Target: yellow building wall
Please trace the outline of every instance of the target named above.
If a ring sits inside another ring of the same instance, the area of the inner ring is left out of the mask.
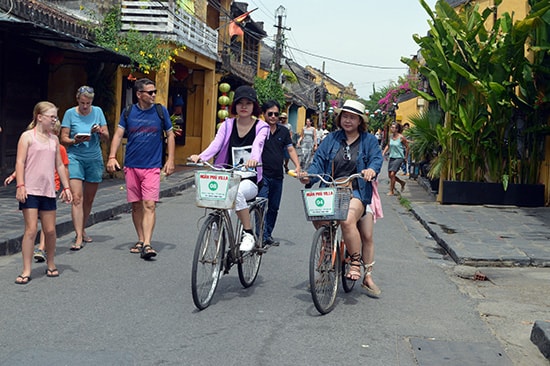
[[[411,127],[415,124],[410,120],[411,117],[419,114],[427,103],[421,98],[416,97],[411,99],[404,102],[400,102],[398,105],[399,109],[396,110],[396,120],[402,125],[405,123],[409,123]]]

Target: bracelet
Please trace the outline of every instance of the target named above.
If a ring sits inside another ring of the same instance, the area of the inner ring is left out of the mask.
[[[14,178],[15,180],[16,176],[15,174],[11,174],[10,176],[13,180]]]
[[[116,161],[117,158],[113,156],[114,157],[110,157],[107,159],[111,160],[109,159],[115,159]]]
[[[65,187],[63,190],[63,191],[70,190],[70,188],[69,187]]]
[[[16,185],[16,188],[24,187],[26,185],[24,184],[19,184],[21,185]]]

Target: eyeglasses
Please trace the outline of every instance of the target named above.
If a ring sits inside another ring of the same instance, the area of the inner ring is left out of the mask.
[[[138,92],[146,93],[150,95],[151,97],[152,95],[157,93],[157,90],[145,91],[146,90],[141,90]]]
[[[78,93],[88,93],[92,94],[94,93],[94,89],[91,87],[85,86],[78,88]]]
[[[270,117],[274,116],[277,117],[279,116],[279,112],[269,112],[266,114]]]
[[[350,147],[351,146],[347,145],[343,148],[344,152],[343,159],[346,161],[350,161],[351,159]]]
[[[42,115],[51,119],[54,121],[58,121],[59,120],[58,116],[54,115],[46,115],[42,114]]]

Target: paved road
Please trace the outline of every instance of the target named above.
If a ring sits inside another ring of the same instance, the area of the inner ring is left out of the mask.
[[[32,282],[26,286],[15,286],[13,281],[21,265],[19,255],[0,257],[0,275],[3,285],[0,343],[0,365],[57,365],[62,364],[101,365],[284,365],[356,362],[372,365],[440,365],[446,358],[450,365],[513,364],[497,339],[475,309],[475,302],[463,295],[449,277],[447,271],[455,264],[441,256],[426,254],[435,243],[425,238],[426,232],[394,198],[384,197],[385,218],[376,225],[377,261],[375,275],[384,295],[378,300],[367,298],[358,288],[349,294],[340,293],[337,308],[327,316],[319,316],[312,304],[307,285],[307,261],[313,228],[304,218],[298,182],[289,178],[285,187],[284,209],[275,232],[282,244],[265,255],[257,282],[252,288],[242,289],[235,271],[223,277],[211,307],[200,313],[194,308],[190,294],[190,272],[192,253],[197,233],[197,218],[204,212],[194,206],[194,191],[186,190],[177,196],[164,198],[160,204],[154,244],[160,253],[157,260],[146,262],[129,253],[128,248],[135,239],[129,214],[125,213],[90,227],[88,231],[95,241],[79,252],[68,251],[72,234],[59,238],[57,262],[62,275],[54,280],[44,276],[45,264],[34,266]]]

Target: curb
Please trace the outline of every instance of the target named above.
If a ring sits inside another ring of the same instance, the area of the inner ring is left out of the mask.
[[[532,329],[530,340],[538,347],[541,352],[546,358],[550,360],[550,340],[549,342],[550,334],[550,322],[546,321],[542,321],[538,320],[535,323]]]

